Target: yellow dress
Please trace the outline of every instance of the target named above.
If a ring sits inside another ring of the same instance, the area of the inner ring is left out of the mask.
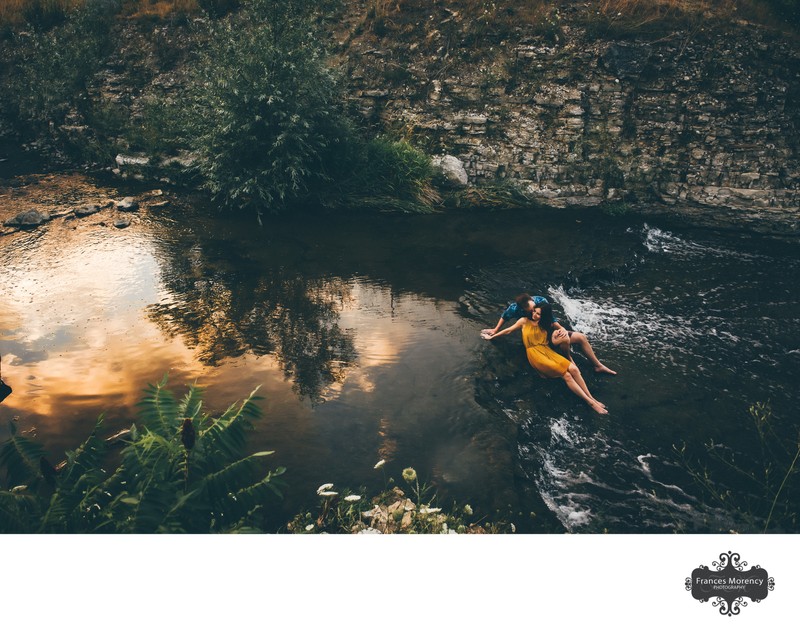
[[[548,346],[547,333],[527,318],[522,328],[522,336],[528,360],[531,365],[541,376],[554,378],[562,377],[569,368],[570,362]]]

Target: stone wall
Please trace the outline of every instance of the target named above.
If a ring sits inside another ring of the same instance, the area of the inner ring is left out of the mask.
[[[432,45],[418,47],[389,38],[351,42],[344,58],[352,99],[364,118],[384,127],[404,127],[435,153],[452,154],[461,160],[473,185],[479,186],[500,179],[510,179],[536,202],[554,207],[623,204],[645,209],[657,204],[717,222],[725,217],[768,231],[798,231],[798,209],[800,205],[800,119],[800,46],[789,39],[752,25],[735,25],[726,29],[673,34],[659,41],[592,40],[581,28],[565,26],[557,42],[523,34],[477,51]],[[434,40],[442,34],[428,25]]]

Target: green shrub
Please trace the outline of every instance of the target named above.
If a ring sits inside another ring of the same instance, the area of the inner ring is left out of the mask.
[[[23,140],[42,139],[58,144],[63,140],[60,129],[72,111],[83,115],[90,106],[86,91],[89,80],[100,65],[109,41],[109,31],[112,17],[119,6],[118,0],[95,0],[71,15],[64,24],[45,31],[38,30],[28,33],[17,33],[2,103],[2,113]]]
[[[429,185],[433,174],[430,158],[405,140],[392,140],[385,137],[378,137],[356,145],[359,155],[348,184],[356,191],[368,196],[386,195],[404,199],[417,199]]]
[[[272,452],[259,452],[244,456],[247,431],[260,413],[253,393],[241,403],[232,405],[220,417],[212,417],[203,412],[201,389],[192,386],[179,402],[166,388],[164,381],[146,389],[141,405],[142,429],[133,426],[116,468],[107,470],[108,446],[97,434],[101,424],[74,452],[68,452],[63,466],[54,467],[47,461],[42,447],[30,438],[20,435],[12,424],[10,437],[0,448],[0,472],[6,470],[5,484],[0,486],[0,533],[86,533],[227,532],[258,529],[263,522],[264,503],[274,494],[281,492],[277,479],[285,470],[265,471],[262,461]]]
[[[204,186],[223,206],[230,208],[278,209],[304,196],[316,186],[328,179],[326,162],[345,135],[337,82],[332,71],[326,64],[323,50],[314,34],[310,9],[303,3],[286,2],[277,8],[264,0],[255,0],[250,7],[233,18],[210,25],[211,42],[198,61],[188,96],[183,141],[196,155],[195,170]]]

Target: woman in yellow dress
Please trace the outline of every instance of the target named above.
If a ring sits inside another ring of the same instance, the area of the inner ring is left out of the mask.
[[[552,307],[548,304],[534,307],[529,316],[519,319],[510,327],[493,334],[485,336],[486,339],[492,339],[521,329],[527,357],[532,367],[543,377],[564,379],[569,389],[585,401],[599,414],[608,414],[606,407],[591,395],[578,367],[572,362],[552,349],[549,345],[549,335],[552,328]],[[542,320],[543,309],[548,310]]]

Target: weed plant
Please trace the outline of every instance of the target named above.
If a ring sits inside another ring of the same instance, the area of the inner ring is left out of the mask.
[[[684,468],[692,477],[700,490],[718,506],[722,507],[741,521],[749,531],[766,533],[797,532],[799,506],[797,491],[800,451],[800,434],[791,437],[778,433],[773,423],[770,403],[759,402],[749,408],[749,414],[759,450],[756,457],[740,454],[726,446],[710,440],[706,447],[710,461],[701,467],[689,454],[685,445],[674,448]]]
[[[440,534],[513,532],[515,528],[512,523],[500,522],[491,523],[480,517],[475,516],[471,506],[454,504],[448,511],[437,505],[437,496],[432,486],[421,483],[414,468],[408,467],[402,471],[402,488],[394,485],[394,479],[384,480],[385,489],[376,496],[368,496],[364,487],[356,493],[346,490],[338,492],[332,483],[323,484],[317,491],[320,501],[318,510],[309,510],[299,513],[288,523],[287,528],[291,533],[324,533],[347,534],[365,533]],[[374,468],[383,470],[385,463],[382,459]]]
[[[271,497],[282,492],[279,478],[285,468],[268,471],[262,463],[272,452],[245,453],[247,432],[260,414],[255,391],[242,402],[231,406],[217,418],[203,412],[202,389],[192,386],[180,401],[165,388],[166,379],[146,389],[141,405],[141,426],[132,426],[115,468],[109,468],[109,445],[99,437],[102,422],[76,450],[67,453],[65,462],[55,468],[47,459],[42,446],[12,425],[10,438],[0,446],[0,473],[6,473],[0,485],[0,533],[203,533],[257,530],[265,519],[265,508]]]

